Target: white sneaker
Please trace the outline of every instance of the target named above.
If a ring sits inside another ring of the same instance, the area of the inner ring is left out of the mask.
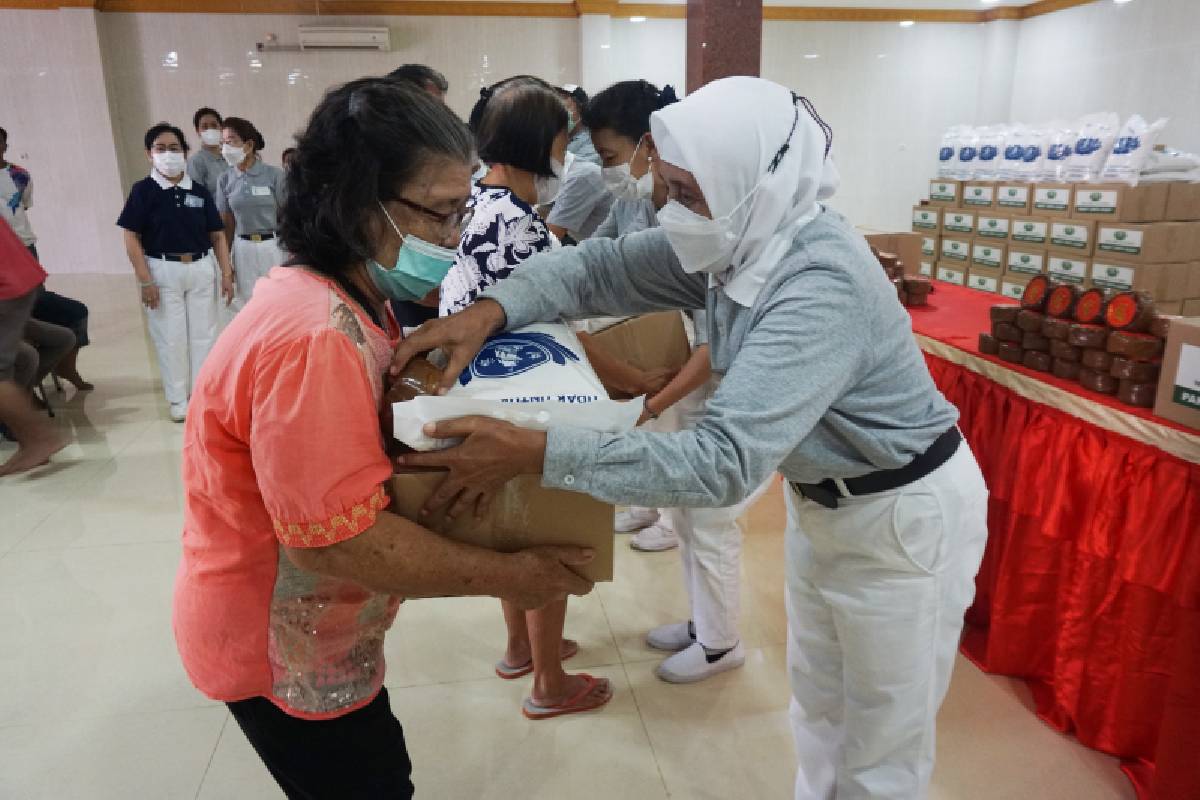
[[[659,520],[660,516],[656,509],[635,507],[627,510],[619,511],[615,515],[614,530],[618,533],[629,533],[643,529],[653,524]]]
[[[691,622],[682,622],[660,626],[650,631],[646,637],[647,644],[654,649],[670,652],[676,652],[686,649],[697,641],[691,633]]]
[[[186,420],[187,408],[187,403],[171,403],[169,414],[171,420],[178,423],[182,423]]]
[[[678,537],[673,530],[664,526],[660,522],[646,528],[634,535],[630,541],[630,547],[636,550],[647,552],[658,552],[672,549],[678,547]]]
[[[743,666],[745,661],[744,647],[740,642],[714,663],[708,663],[704,647],[697,641],[689,647],[664,660],[655,670],[655,674],[665,682],[681,684],[702,681],[714,675]]]

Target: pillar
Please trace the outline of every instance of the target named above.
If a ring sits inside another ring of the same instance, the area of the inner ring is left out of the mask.
[[[687,0],[687,92],[691,93],[707,83],[720,78],[735,75],[759,76],[760,72],[762,40],[762,0]]]

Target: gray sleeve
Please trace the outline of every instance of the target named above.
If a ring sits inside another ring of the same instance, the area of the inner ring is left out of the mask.
[[[693,429],[674,433],[654,433],[638,430],[619,435],[555,427],[548,434],[543,475],[544,486],[583,492],[607,502],[658,507],[727,507],[745,498],[796,449],[840,397],[858,381],[870,364],[869,342],[864,341],[866,314],[850,277],[834,270],[808,269],[783,286],[758,310],[742,345],[707,406],[704,416]]]
[[[618,235],[617,213],[618,207],[618,203],[614,202],[610,208],[608,214],[605,219],[597,228],[589,238],[594,238],[615,239]]]
[[[206,162],[201,157],[201,151],[197,151],[188,159],[187,168],[187,172],[189,176],[193,181],[209,187]]]
[[[281,168],[275,167],[273,172],[274,184],[273,188],[277,209],[282,209],[283,205],[287,198],[286,179],[286,172]]]
[[[228,177],[234,172],[231,170],[222,174],[217,181],[217,188],[214,197],[216,208],[220,214],[232,214],[228,198]]]
[[[609,193],[605,187],[598,167],[589,163],[580,163],[573,166],[564,181],[561,192],[555,202],[547,220],[548,224],[559,226],[574,234],[580,230],[598,203]]]
[[[703,308],[707,286],[703,275],[688,275],[680,267],[662,229],[653,229],[616,239],[590,239],[578,246],[561,248],[532,256],[509,276],[481,295],[499,302],[505,310],[509,329],[538,322],[551,321],[561,318],[578,319],[599,316],[623,316],[662,310]]]

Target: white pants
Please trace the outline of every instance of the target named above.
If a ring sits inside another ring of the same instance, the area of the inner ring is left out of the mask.
[[[150,333],[156,348],[166,398],[170,404],[187,403],[193,381],[214,343],[216,335],[216,296],[219,272],[215,258],[211,252],[202,259],[189,263],[147,258],[147,262],[152,278],[157,286],[160,300],[157,308],[147,312]]]
[[[923,479],[898,490],[840,501],[840,507],[833,511],[788,491],[787,569],[788,659],[793,694],[791,715],[799,763],[795,800],[917,800],[925,796],[933,767],[936,714],[948,687],[966,610],[972,600],[986,538],[987,491],[973,455],[964,441],[950,461]]]
[[[250,300],[254,287],[258,280],[266,275],[270,269],[283,263],[283,255],[278,245],[278,238],[257,242],[235,237],[232,249],[232,261],[235,274],[236,294],[233,309],[240,310]]]

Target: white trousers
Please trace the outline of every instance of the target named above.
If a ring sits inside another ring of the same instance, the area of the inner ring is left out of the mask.
[[[150,258],[146,259],[151,275],[158,288],[160,300],[158,308],[147,312],[149,332],[155,345],[166,399],[172,404],[187,403],[193,381],[214,343],[216,336],[216,296],[219,272],[215,258],[211,253],[193,264]]]
[[[266,276],[270,269],[283,263],[284,259],[278,244],[278,238],[257,242],[235,237],[232,249],[232,260],[235,274],[236,294],[233,306],[234,310],[239,310],[250,300],[255,285],[259,279]]]
[[[917,800],[925,796],[934,764],[936,714],[948,688],[966,610],[972,600],[986,538],[987,491],[973,455],[964,441],[950,461],[923,479],[898,490],[842,501],[835,511],[798,496],[788,487],[787,569],[788,659],[792,690],[791,717],[799,762],[795,800]]]

